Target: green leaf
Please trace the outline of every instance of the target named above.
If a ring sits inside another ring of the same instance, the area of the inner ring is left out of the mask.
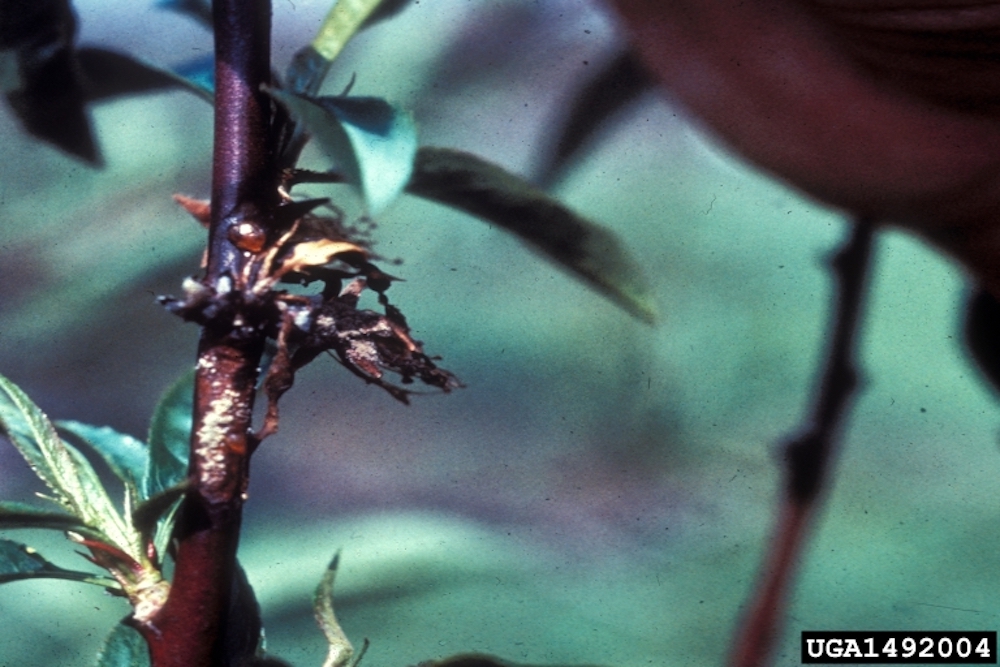
[[[337,570],[339,563],[339,551],[328,566],[314,594],[314,616],[329,645],[328,654],[322,667],[345,667],[350,664],[353,653],[353,647],[338,623],[334,612],[333,601],[333,589]]]
[[[149,535],[155,520],[154,546],[159,554],[166,553],[172,534],[174,525],[188,482],[188,465],[193,413],[194,373],[193,369],[184,374],[170,387],[165,391],[154,411],[148,436],[149,448],[149,461],[142,486],[143,496],[148,501],[138,506],[133,514],[133,523],[142,535]]]
[[[150,667],[149,649],[147,644],[140,634],[132,627],[119,623],[113,629],[106,639],[98,655],[97,667]]]
[[[188,16],[193,19],[205,28],[212,29],[213,23],[213,19],[211,3],[209,0],[161,0],[155,4],[159,8],[179,13]]]
[[[129,539],[132,535],[90,464],[79,451],[59,438],[47,417],[17,386],[0,375],[0,428],[18,449],[38,476],[49,486],[58,501],[84,524],[100,532],[113,544],[134,556],[142,547]]]
[[[107,588],[118,589],[118,583],[111,579],[104,578],[91,573],[69,570],[56,566],[44,558],[33,549],[23,544],[5,539],[0,539],[0,584],[20,580],[36,578],[48,578],[63,579],[93,584]]]
[[[409,4],[409,0],[338,0],[326,16],[316,37],[311,44],[299,50],[294,56],[287,70],[285,79],[287,88],[293,92],[316,96],[332,62],[356,32],[396,15]]]
[[[384,0],[338,0],[327,14],[317,35],[311,45],[326,61],[332,62],[368,19],[371,14],[382,4]]]
[[[46,434],[50,425],[42,414],[35,422],[31,421],[31,417],[39,415],[38,411],[27,411],[21,408],[25,404],[34,407],[28,398],[14,385],[0,375],[0,430],[20,452],[34,472],[51,488],[55,488],[56,481],[37,442],[38,434]],[[68,503],[60,496],[56,500],[65,507]],[[52,437],[56,437],[52,432]]]
[[[193,408],[194,374],[193,369],[184,375],[164,393],[154,412],[149,431],[149,460],[143,485],[143,498],[150,498],[182,483],[187,479]]]
[[[361,27],[361,31],[378,23],[394,17],[406,8],[410,4],[410,0],[381,0],[373,11],[367,17]]]
[[[544,157],[544,163],[538,168],[538,181],[546,190],[561,177],[566,169],[609,119],[624,109],[642,94],[655,86],[654,80],[648,73],[634,50],[628,48],[597,72],[575,96],[570,104],[564,121],[550,151]]]
[[[132,522],[136,530],[145,537],[153,535],[154,546],[160,554],[165,553],[172,533],[176,512],[189,486],[188,479],[182,483],[156,494],[136,507],[132,514]]]
[[[83,72],[84,89],[88,101],[97,102],[123,96],[157,92],[177,88],[192,92],[211,104],[214,100],[214,58],[210,56],[199,57],[181,64],[172,69],[160,67],[128,55],[97,47],[83,47],[76,52],[80,67]]]
[[[285,84],[292,93],[313,96],[317,95],[322,84],[330,68],[331,63],[310,44],[295,53],[286,71]]]
[[[416,129],[411,116],[379,98],[361,97],[330,97],[306,98],[271,89],[271,94],[289,108],[305,125],[317,140],[322,148],[344,174],[346,181],[359,189],[370,213],[374,214],[380,211],[402,192],[410,178],[417,147]]]
[[[0,529],[27,528],[40,528],[62,530],[74,530],[78,531],[83,527],[78,518],[62,512],[47,510],[23,503],[8,501],[0,501]]]
[[[37,0],[31,3],[20,0],[0,0],[0,86],[9,104],[28,133],[96,166],[100,165],[101,160],[85,105],[86,101],[73,46],[76,29],[75,15],[68,0]]]
[[[171,70],[165,70],[179,79],[181,86],[193,92],[209,103],[214,105],[215,69],[214,55],[208,55],[192,59],[176,66]]]
[[[132,514],[132,520],[137,530],[144,534],[150,532],[154,524],[166,515],[171,509],[184,495],[190,486],[189,480],[185,479],[182,483],[161,492],[137,505]]]
[[[235,565],[229,599],[229,606],[223,640],[226,650],[226,657],[231,665],[256,665],[254,659],[260,653],[264,643],[264,635],[260,608],[254,591],[241,564],[237,561]]]
[[[147,445],[129,435],[120,433],[109,427],[98,427],[74,421],[57,421],[57,428],[72,435],[90,447],[102,457],[116,476],[124,482],[130,482],[137,485],[144,479],[149,457]]]
[[[607,296],[626,311],[647,323],[655,323],[657,317],[649,287],[637,265],[613,233],[582,217],[525,180],[495,165],[468,153],[449,149],[422,147],[417,155],[413,176],[407,187],[408,192],[458,209],[496,224],[515,234]]]

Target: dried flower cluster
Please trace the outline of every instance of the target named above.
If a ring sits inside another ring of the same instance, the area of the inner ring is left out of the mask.
[[[386,372],[398,374],[401,384],[410,385],[415,379],[446,392],[462,385],[450,372],[439,368],[412,336],[403,312],[388,302],[385,292],[395,279],[370,261],[376,258],[369,242],[344,224],[342,215],[322,216],[311,212],[328,201],[324,200],[295,201],[288,198],[278,209],[287,230],[270,244],[263,228],[246,222],[230,230],[230,239],[236,247],[253,256],[241,275],[215,289],[193,278],[185,281],[185,298],[162,297],[160,302],[184,319],[204,325],[224,325],[250,332],[263,328],[276,345],[263,384],[269,403],[264,424],[255,436],[258,442],[278,429],[277,400],[292,386],[295,372],[324,352],[332,353],[342,365],[366,382],[378,385],[405,404],[412,391],[386,380]],[[209,203],[177,195],[174,199],[204,225],[208,224]],[[319,280],[324,286],[317,294],[294,294],[276,287],[279,283],[309,285]],[[377,293],[383,313],[359,308],[360,297],[367,288]]]

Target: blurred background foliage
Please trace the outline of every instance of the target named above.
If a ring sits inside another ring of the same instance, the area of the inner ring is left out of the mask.
[[[416,336],[468,385],[452,395],[417,397],[409,408],[323,359],[304,371],[283,404],[281,431],[256,454],[241,555],[264,609],[269,649],[297,665],[319,665],[326,650],[311,617],[309,596],[333,551],[342,549],[337,612],[354,643],[371,638],[366,665],[404,665],[474,649],[523,663],[719,664],[753,578],[770,523],[777,482],[775,447],[804,416],[823,342],[830,288],[824,262],[844,234],[843,217],[799,196],[726,153],[664,97],[648,94],[613,119],[554,190],[566,203],[617,232],[641,263],[655,288],[662,323],[648,328],[496,229],[425,201],[405,197],[378,218],[377,251],[404,260],[389,296],[406,312]],[[955,267],[908,236],[882,234],[861,344],[867,383],[846,431],[834,488],[795,595],[779,665],[797,665],[801,629],[995,629],[1000,624],[997,515],[1000,462],[997,402],[961,350],[959,322],[966,285]],[[93,115],[107,165],[95,172],[21,135],[7,111],[0,120],[0,368],[55,418],[106,424],[141,437],[158,394],[193,363],[197,330],[160,309],[153,296],[178,292],[181,279],[197,272],[203,231],[169,199],[174,191],[204,198],[209,190],[211,111],[191,95],[168,93],[98,106]],[[327,85],[337,92],[357,73],[356,94],[382,95],[415,111],[423,143],[472,150],[518,173],[533,173],[577,90],[622,48],[623,38],[603,6],[577,0],[440,0],[412,3],[401,15],[360,35],[338,61]],[[126,605],[83,586],[60,582],[22,582],[0,587],[0,618],[17,621],[0,634],[0,666],[87,665]],[[123,0],[80,0],[81,41],[113,46],[168,65],[212,49],[208,34],[183,17]],[[309,41],[328,5],[325,0],[275,1],[275,62],[281,71],[296,49]],[[11,446],[0,447],[0,497],[27,500],[40,487]],[[63,566],[82,565],[57,535],[19,534]],[[338,186],[314,186],[308,193],[347,198]]]

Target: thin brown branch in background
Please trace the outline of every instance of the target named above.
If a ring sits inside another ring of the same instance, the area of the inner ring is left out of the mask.
[[[791,440],[783,449],[785,472],[781,503],[774,531],[758,582],[746,613],[737,631],[729,664],[733,667],[765,667],[780,639],[790,588],[814,518],[821,504],[835,451],[837,439],[859,381],[855,353],[855,345],[874,235],[874,223],[860,218],[855,224],[850,238],[833,260],[832,267],[837,283],[836,310],[832,324],[833,334],[810,422],[800,435]]]

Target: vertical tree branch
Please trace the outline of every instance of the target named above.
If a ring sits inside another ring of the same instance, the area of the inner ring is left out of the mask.
[[[810,424],[784,447],[785,477],[783,494],[775,527],[757,584],[744,619],[738,629],[730,660],[732,667],[762,667],[767,664],[780,637],[789,590],[813,520],[821,504],[835,451],[836,439],[858,384],[855,343],[875,227],[870,220],[860,219],[855,224],[850,238],[831,263],[837,280],[836,310],[832,321],[833,333]]]
[[[270,34],[271,12],[270,0],[214,0],[213,5],[215,33],[216,71],[215,136],[212,178],[212,219],[206,282],[215,287],[229,273],[241,267],[246,258],[232,242],[234,228],[243,223],[263,225],[277,202],[276,177],[270,138],[270,99],[261,89],[261,85],[270,83]]]
[[[247,291],[242,276],[254,253],[238,244],[246,226],[266,230],[277,200],[277,174],[272,158],[270,101],[259,88],[270,80],[270,0],[215,0],[213,7],[216,49],[216,91],[211,220],[205,285],[214,301],[199,343],[189,475],[193,483],[187,495],[175,537],[177,541],[176,561],[171,594],[150,627],[140,629],[149,643],[153,667],[215,667],[241,660],[240,648],[232,645],[234,634],[244,638],[242,650],[252,652],[259,633],[259,619],[240,620],[244,627],[238,629],[230,615],[231,590],[236,574],[236,554],[249,469],[251,419],[258,368],[265,340],[264,316]]]

